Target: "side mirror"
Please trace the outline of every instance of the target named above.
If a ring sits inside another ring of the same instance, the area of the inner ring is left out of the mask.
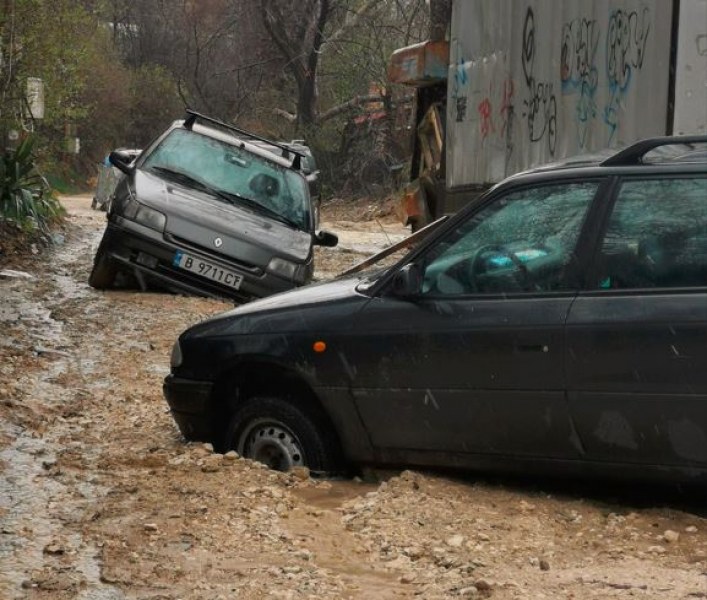
[[[335,234],[325,230],[320,230],[314,234],[313,239],[314,244],[319,246],[328,247],[333,247],[337,246],[338,242],[338,236]]]
[[[133,171],[131,164],[134,159],[134,155],[128,152],[118,150],[110,153],[109,158],[109,162],[123,173],[129,174]]]
[[[418,296],[422,289],[422,273],[420,267],[414,263],[409,263],[401,268],[393,277],[391,291],[395,296],[404,298]]]

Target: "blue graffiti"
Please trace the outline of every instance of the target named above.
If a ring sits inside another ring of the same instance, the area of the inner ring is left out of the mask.
[[[565,23],[562,32],[561,61],[560,67],[562,91],[563,95],[577,95],[577,100],[575,108],[579,149],[585,148],[590,127],[590,121],[596,117],[597,113],[596,93],[598,88],[599,73],[596,64],[596,59],[600,36],[596,20],[578,19]]]
[[[646,46],[650,30],[649,9],[645,6],[642,12],[627,12],[620,9],[613,11],[610,15],[607,37],[606,60],[606,65],[609,93],[608,101],[604,109],[604,121],[609,129],[609,144],[611,144],[620,124],[621,113],[624,106],[624,99],[630,88],[634,72],[642,69],[644,63]]]
[[[455,102],[456,114],[456,122],[463,122],[465,118],[467,110],[467,97],[465,93],[461,93],[462,88],[466,87],[468,80],[468,76],[465,67],[465,61],[462,55],[455,66],[454,75],[454,84],[452,94],[452,98]]]

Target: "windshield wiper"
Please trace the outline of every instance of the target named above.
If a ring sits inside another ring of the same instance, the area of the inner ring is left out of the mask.
[[[283,223],[291,226],[301,231],[301,225],[272,209],[250,198],[233,193],[218,189],[212,191],[214,191],[218,196],[227,200],[234,205],[240,204],[244,204],[252,208],[257,211]]]
[[[216,192],[212,188],[203,182],[185,172],[162,166],[151,166],[149,169],[172,177],[192,187],[211,192]]]

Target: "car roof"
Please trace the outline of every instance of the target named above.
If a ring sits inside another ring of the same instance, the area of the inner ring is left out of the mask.
[[[506,181],[515,181],[529,179],[546,178],[550,175],[566,177],[585,176],[603,176],[616,173],[653,174],[660,172],[683,173],[707,173],[707,135],[703,136],[670,136],[644,139],[618,151],[609,149],[593,154],[572,156],[562,161],[542,165],[509,177]]]

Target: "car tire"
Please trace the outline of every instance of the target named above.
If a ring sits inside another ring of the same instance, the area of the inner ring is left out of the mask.
[[[93,267],[88,282],[91,287],[101,290],[110,288],[114,283],[118,270],[105,251],[99,246],[95,257]]]
[[[312,473],[320,475],[331,475],[341,472],[342,462],[338,443],[335,434],[322,418],[317,418],[313,411],[305,409],[283,398],[269,396],[267,397],[253,397],[237,408],[232,416],[226,439],[227,448],[234,450],[244,457],[261,462],[276,470],[287,471],[294,467],[308,467]]]

